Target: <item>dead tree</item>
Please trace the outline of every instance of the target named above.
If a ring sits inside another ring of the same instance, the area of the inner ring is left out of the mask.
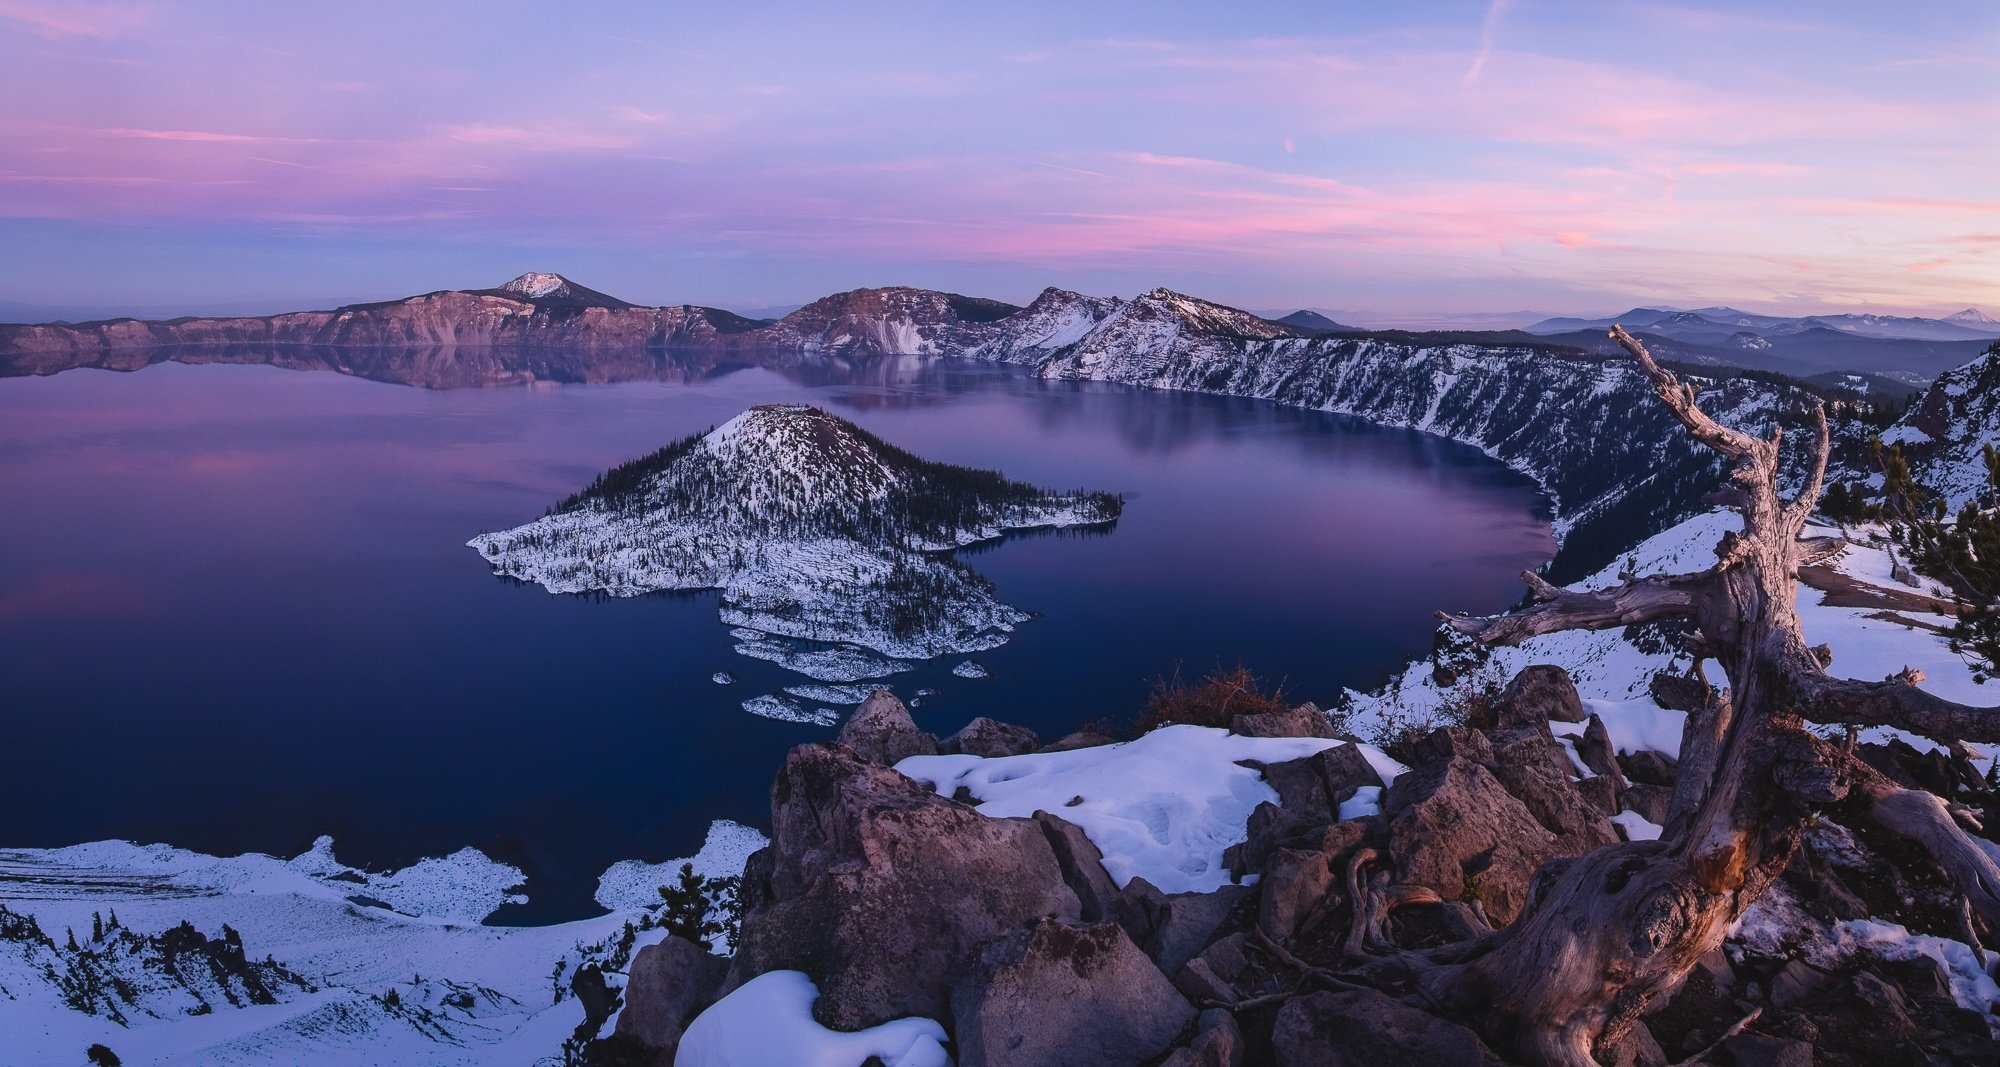
[[[1509,927],[1421,973],[1418,986],[1441,1011],[1473,1021],[1502,1046],[1545,1067],[1591,1067],[1594,1049],[1617,1044],[1650,1001],[1671,991],[1785,868],[1811,811],[1847,799],[1877,824],[1920,843],[1961,886],[1975,911],[2000,929],[2000,848],[1967,833],[1953,818],[1972,819],[1930,793],[1899,788],[1838,746],[1806,730],[1809,723],[1894,726],[1941,740],[2000,740],[2000,710],[1956,705],[1917,688],[1915,671],[1873,683],[1832,678],[1802,633],[1795,602],[1803,529],[1818,500],[1829,449],[1824,407],[1817,409],[1818,440],[1803,487],[1789,503],[1779,493],[1780,428],[1766,439],[1720,425],[1697,407],[1695,387],[1657,365],[1641,343],[1616,326],[1611,332],[1689,433],[1729,461],[1731,485],[1717,497],[1742,516],[1742,531],[1722,538],[1714,566],[1694,574],[1624,578],[1617,587],[1579,593],[1557,588],[1528,573],[1532,604],[1514,613],[1490,618],[1443,617],[1453,629],[1487,645],[1512,645],[1541,634],[1686,619],[1698,630],[1696,654],[1723,667],[1729,687],[1687,719],[1670,817],[1659,840],[1625,842],[1543,868],[1527,910]]]

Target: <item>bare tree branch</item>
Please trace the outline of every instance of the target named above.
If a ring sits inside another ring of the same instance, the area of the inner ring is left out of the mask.
[[[1785,528],[1795,537],[1805,526],[1820,499],[1830,450],[1830,434],[1824,403],[1817,403],[1814,412],[1817,431],[1817,438],[1807,479],[1798,495],[1784,510]]]
[[[1815,723],[1894,727],[1942,741],[2000,742],[2000,708],[1982,708],[1956,703],[1919,688],[1903,676],[1874,682],[1839,679],[1795,666],[1786,677],[1799,715]]]
[[[1608,335],[1632,355],[1660,398],[1694,437],[1725,456],[1739,461],[1758,459],[1769,443],[1753,436],[1721,425],[1700,409],[1696,401],[1696,390],[1656,363],[1644,345],[1619,325],[1613,325]]]
[[[1518,613],[1492,617],[1453,616],[1440,612],[1437,617],[1454,630],[1488,645],[1514,645],[1535,636],[1570,629],[1600,630],[1690,615],[1713,584],[1713,572],[1636,579],[1608,589],[1577,593],[1551,585],[1530,571],[1522,575],[1536,604]]]

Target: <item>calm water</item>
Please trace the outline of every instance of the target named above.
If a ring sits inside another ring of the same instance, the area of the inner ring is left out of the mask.
[[[711,593],[612,601],[556,596],[493,578],[465,538],[528,520],[603,468],[767,401],[815,402],[922,456],[992,468],[1044,485],[1122,490],[1130,503],[1109,535],[1020,537],[967,556],[1010,603],[1042,614],[1004,648],[982,655],[991,679],[951,678],[948,661],[897,678],[900,694],[934,686],[918,721],[944,735],[980,713],[1027,724],[1051,738],[1088,719],[1131,716],[1155,677],[1241,663],[1323,704],[1345,685],[1369,684],[1430,644],[1432,609],[1496,611],[1518,596],[1517,573],[1553,551],[1532,486],[1469,449],[1422,435],[1258,403],[1037,380],[982,365],[888,361],[857,370],[736,370],[691,382],[436,391],[258,366],[175,366],[0,381],[0,845],[48,847],[117,836],[218,852],[294,853],[329,832],[346,862],[387,866],[472,845],[529,870],[532,903],[498,919],[538,922],[593,913],[595,876],[616,859],[689,855],[714,817],[768,826],[767,789],[787,747],[834,732],[745,715],[739,701],[804,679],[732,654]],[[726,668],[743,682],[721,688],[708,676]]]

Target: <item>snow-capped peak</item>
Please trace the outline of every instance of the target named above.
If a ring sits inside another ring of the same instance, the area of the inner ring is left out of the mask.
[[[570,294],[572,282],[560,275],[552,273],[530,272],[521,275],[499,287],[501,291],[518,294],[533,299]]]
[[[1961,311],[1945,317],[1944,321],[1964,324],[1985,325],[2000,324],[2000,320],[1996,320],[1977,308],[1967,308]]]

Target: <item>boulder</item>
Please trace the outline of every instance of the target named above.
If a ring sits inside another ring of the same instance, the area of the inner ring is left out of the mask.
[[[934,736],[919,729],[901,701],[885,690],[877,690],[862,703],[843,725],[838,739],[863,759],[885,766],[891,766],[903,759],[915,755],[935,755],[939,751]]]
[[[1244,1038],[1233,1016],[1226,1009],[1212,1008],[1202,1012],[1198,1018],[1198,1028],[1196,1037],[1161,1063],[1160,1067],[1241,1067],[1245,1056]]]
[[[1671,808],[1674,790],[1668,786],[1635,784],[1628,787],[1623,794],[1624,808],[1638,814],[1649,821],[1664,826]]]
[[[1691,712],[1701,709],[1714,694],[1713,688],[1699,678],[1673,671],[1659,671],[1652,676],[1648,685],[1648,695],[1663,709]]]
[[[1257,895],[1257,887],[1227,884],[1214,891],[1164,894],[1141,876],[1125,886],[1120,918],[1127,932],[1165,974],[1173,974],[1211,942],[1238,908]]]
[[[1087,925],[1045,918],[981,951],[973,971],[956,986],[950,1001],[960,1067],[1025,1064],[1053,1067],[1132,1067],[1161,1059],[1196,1016],[1196,1012],[1116,923]]]
[[[1619,787],[1618,780],[1607,776],[1597,776],[1575,782],[1576,789],[1594,809],[1607,815],[1612,815],[1624,810],[1626,790]]]
[[[1276,1015],[1270,1039],[1276,1067],[1407,1067],[1412,1064],[1464,1067],[1502,1067],[1502,1061],[1470,1030],[1374,991],[1320,992],[1288,1000]]]
[[[1412,760],[1418,767],[1443,763],[1453,759],[1464,759],[1488,766],[1495,760],[1491,742],[1482,731],[1468,727],[1440,727],[1414,742],[1411,747]]]
[[[1048,812],[1038,811],[1033,817],[1049,841],[1063,881],[1078,898],[1080,918],[1087,923],[1119,919],[1124,911],[1126,897],[1104,868],[1101,852],[1080,827]]]
[[[1314,828],[1314,824],[1305,816],[1267,801],[1257,804],[1246,823],[1246,840],[1225,847],[1223,860],[1233,879],[1240,881],[1248,875],[1263,870],[1274,851],[1285,843]]]
[[[1588,719],[1585,729],[1575,742],[1578,757],[1593,774],[1622,776],[1614,747],[1602,719],[1593,713]]]
[[[1273,856],[1258,886],[1260,897],[1257,923],[1267,933],[1280,942],[1289,941],[1299,933],[1306,920],[1340,880],[1322,852],[1286,848],[1278,850]]]
[[[906,1016],[947,1018],[952,990],[981,947],[1047,915],[1077,919],[1081,908],[1043,829],[1035,820],[989,818],[895,772],[863,761],[843,745],[820,743],[793,748],[773,788],[773,831],[765,904],[746,915],[726,988],[773,969],[796,969],[810,976],[821,991],[814,1013],[823,1024],[841,1030],[861,1029]]]
[[[973,719],[952,736],[939,744],[939,751],[948,754],[963,754],[988,758],[1032,753],[1040,744],[1037,735],[1028,728],[981,716]]]
[[[1362,787],[1383,785],[1382,781],[1357,745],[1341,744],[1298,759],[1266,765],[1263,769],[1265,779],[1279,795],[1280,805],[1288,812],[1301,817],[1308,825],[1321,825],[1337,821],[1339,806]]]
[[[619,1038],[648,1050],[654,1063],[670,1065],[687,1024],[716,999],[728,967],[727,961],[683,939],[672,937],[640,949],[630,961],[623,1008],[613,1031]]]
[[[1238,1000],[1234,986],[1245,974],[1251,963],[1245,951],[1249,936],[1241,931],[1224,936],[1212,943],[1175,973],[1173,984],[1192,1001],[1230,1003]]]
[[[1491,771],[1508,793],[1520,801],[1546,830],[1565,840],[1575,839],[1577,852],[1618,841],[1607,812],[1583,795],[1571,776],[1572,766],[1565,751],[1547,732],[1545,726],[1518,727],[1501,741],[1496,737]]]
[[[1625,777],[1632,783],[1672,787],[1677,776],[1677,759],[1662,753],[1648,749],[1625,754],[1620,759],[1620,766]]]
[[[1405,773],[1387,790],[1384,811],[1389,819],[1389,851],[1401,881],[1432,888],[1448,901],[1477,897],[1491,921],[1504,926],[1520,913],[1536,868],[1551,858],[1576,855],[1587,849],[1581,840],[1557,839],[1485,768],[1470,760],[1457,758]]]
[[[1254,737],[1309,737],[1333,739],[1337,736],[1325,713],[1312,703],[1304,703],[1286,711],[1234,716],[1230,729],[1233,734]]]
[[[1086,727],[1061,738],[1042,747],[1042,752],[1056,752],[1103,746],[1116,743],[1116,739],[1097,727]]]
[[[1532,665],[1521,670],[1504,688],[1496,704],[1496,726],[1504,727],[1556,721],[1583,722],[1585,716],[1581,700],[1570,677],[1563,668],[1553,665]]]

